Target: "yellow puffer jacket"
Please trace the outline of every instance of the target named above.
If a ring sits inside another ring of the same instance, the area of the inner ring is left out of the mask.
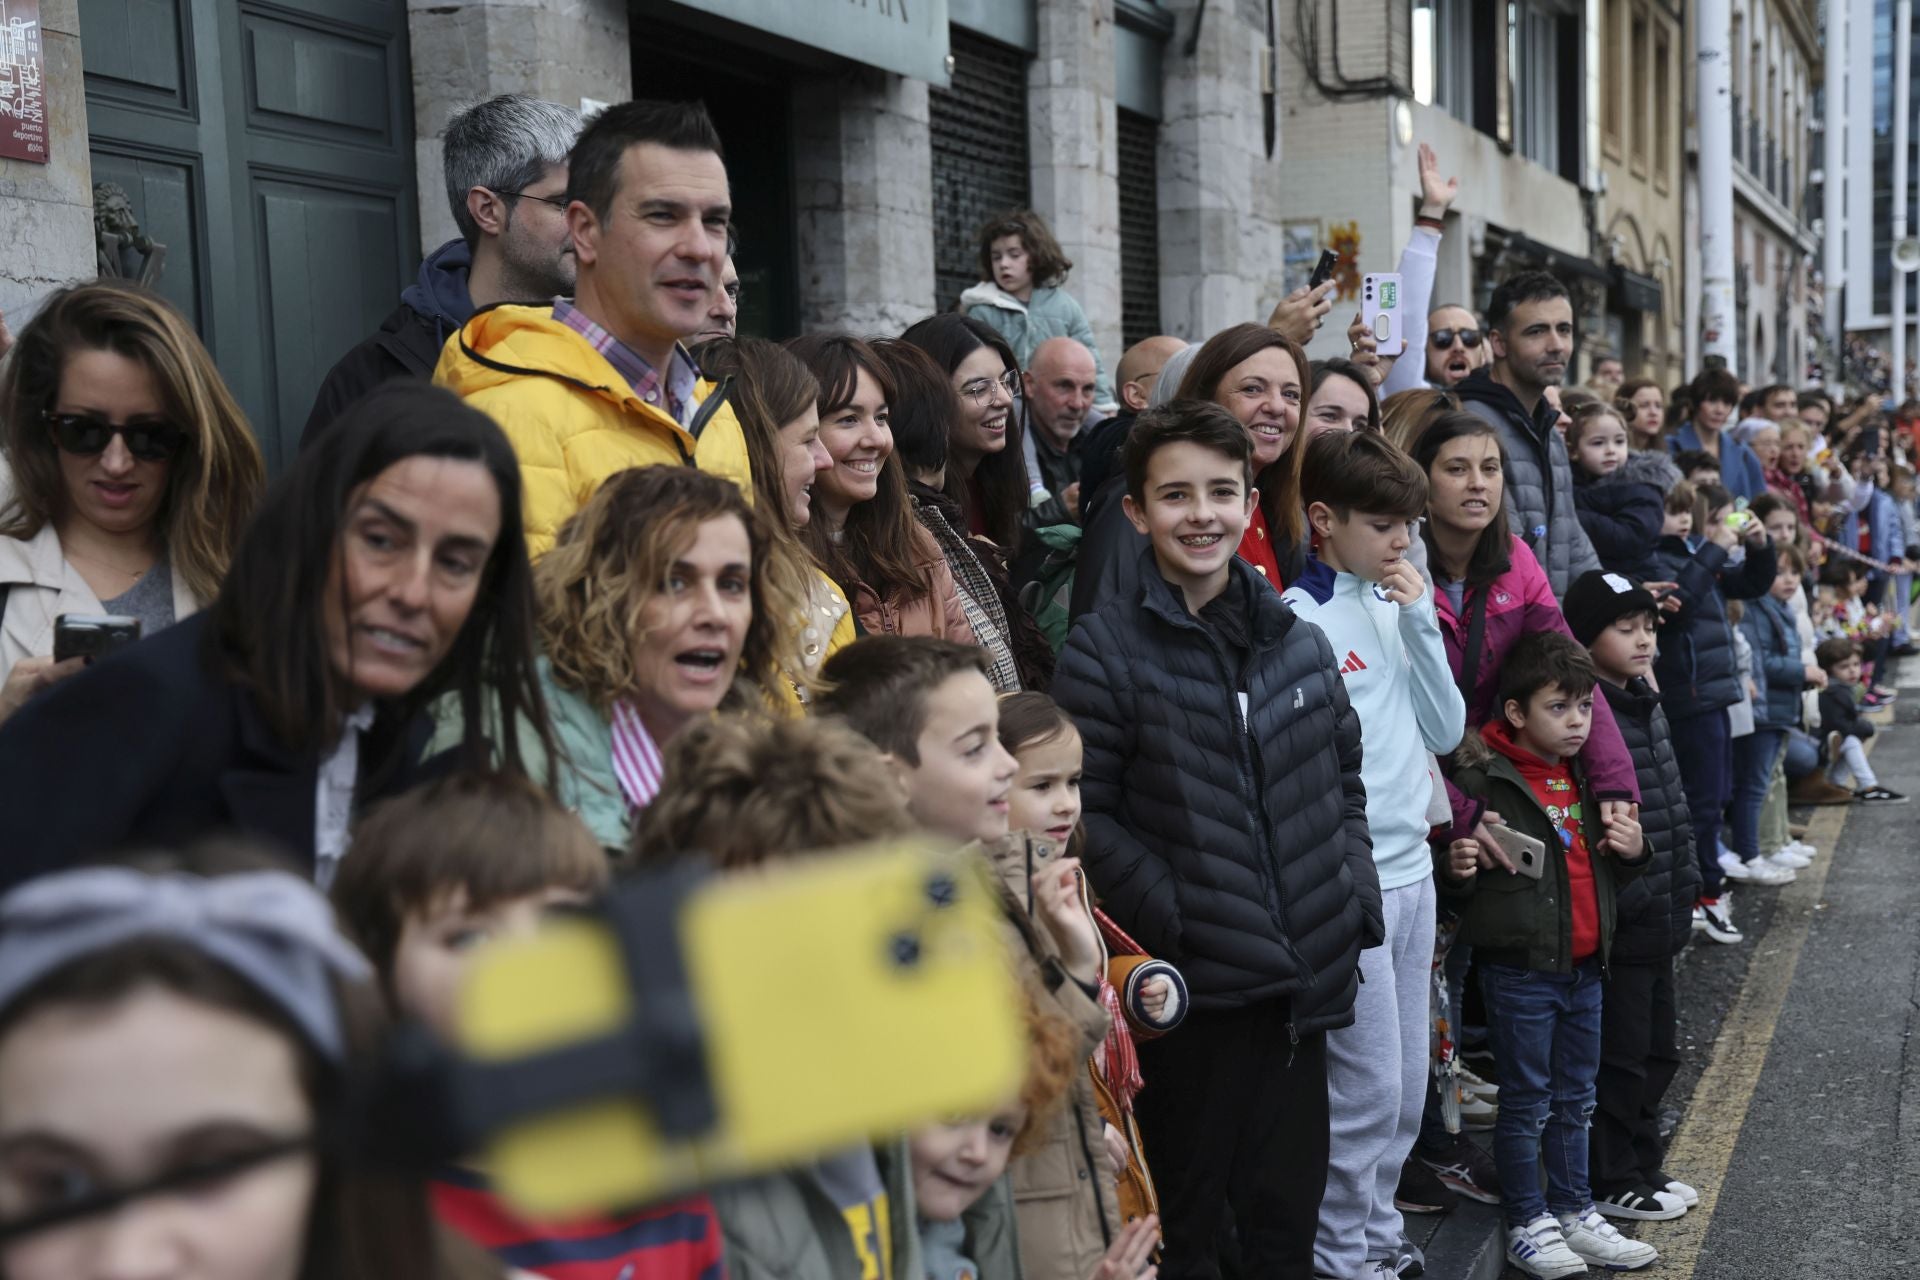
[[[608,477],[624,469],[655,464],[691,464],[735,481],[750,500],[753,492],[746,444],[740,424],[724,401],[725,387],[701,381],[690,430],[674,421],[668,413],[641,400],[609,362],[576,331],[554,319],[546,306],[499,305],[479,310],[444,347],[433,378],[494,419],[510,439],[522,466],[523,513],[529,552],[536,557],[552,546],[559,529]]]

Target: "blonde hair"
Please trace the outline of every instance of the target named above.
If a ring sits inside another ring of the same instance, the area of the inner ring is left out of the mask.
[[[914,834],[919,827],[908,810],[906,791],[875,745],[841,721],[821,718],[785,720],[728,716],[690,725],[667,746],[662,789],[641,815],[629,852],[637,863],[698,851],[729,871],[805,853]]]
[[[69,499],[56,447],[41,421],[55,406],[68,357],[79,351],[107,351],[140,364],[151,376],[170,422],[186,432],[191,443],[169,466],[166,492],[157,516],[172,568],[203,603],[217,597],[236,547],[265,485],[265,467],[259,445],[204,345],[170,303],[139,285],[100,279],[56,291],[21,332],[9,359],[0,370],[0,420],[14,485],[12,499],[0,512],[0,535],[28,540],[64,515]]]
[[[779,682],[800,669],[798,628],[806,610],[807,570],[770,531],[765,517],[749,506],[734,483],[687,466],[655,465],[614,474],[561,529],[555,546],[534,565],[537,629],[558,683],[581,693],[603,714],[632,692],[634,647],[646,639],[640,616],[648,603],[664,586],[671,566],[706,521],[732,517],[742,524],[750,541],[752,614],[743,645],[740,674],[756,684],[768,707],[778,705]]]
[[[1411,454],[1415,442],[1433,420],[1443,413],[1460,410],[1462,404],[1453,393],[1423,388],[1416,388],[1393,393],[1380,401],[1381,430],[1388,440],[1404,452]]]

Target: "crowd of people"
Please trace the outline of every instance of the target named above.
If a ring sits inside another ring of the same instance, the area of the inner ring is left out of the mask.
[[[275,479],[206,350],[172,306],[137,286],[104,280],[66,287],[21,327],[0,371],[0,1272],[15,1280],[142,1274],[264,1280],[539,1274],[558,1280],[1097,1280],[1418,1275],[1404,1215],[1446,1212],[1459,1196],[1503,1206],[1508,1261],[1536,1278],[1650,1266],[1657,1252],[1614,1224],[1682,1216],[1699,1194],[1665,1165],[1659,1114],[1677,1065],[1675,957],[1692,941],[1738,945],[1732,888],[1781,886],[1815,858],[1789,806],[1897,803],[1864,750],[1909,639],[1916,537],[1913,417],[1711,369],[1668,389],[1603,354],[1570,386],[1581,334],[1566,287],[1540,270],[1499,280],[1484,311],[1434,296],[1436,249],[1458,185],[1420,148],[1421,207],[1403,258],[1407,351],[1389,359],[1356,316],[1343,359],[1308,360],[1333,286],[1306,289],[1224,331],[1102,352],[1045,220],[1016,209],[980,229],[981,284],[900,334],[739,337],[732,193],[719,137],[700,106],[636,100],[595,116],[512,95],[464,111],[446,132],[446,187],[460,237],[429,256],[392,317],[330,371],[293,462]],[[1023,1086],[989,1114],[943,1118],[749,1180],[566,1223],[531,1219],[498,1192],[478,1154],[422,1179],[366,1169],[326,1137],[349,1082],[400,1018],[452,1038],[462,976],[486,942],[528,934],[633,872],[696,854],[721,876],[916,832],[976,849],[999,894],[1029,1052]],[[102,615],[122,644],[69,652],[73,621]]]

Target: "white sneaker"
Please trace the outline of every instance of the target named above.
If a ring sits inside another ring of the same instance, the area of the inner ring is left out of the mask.
[[[1689,1209],[1697,1207],[1700,1201],[1699,1192],[1693,1187],[1679,1180],[1669,1177],[1661,1189],[1669,1194],[1677,1197]]]
[[[1589,1207],[1583,1215],[1560,1215],[1558,1220],[1566,1247],[1587,1264],[1611,1270],[1637,1270],[1650,1265],[1658,1259],[1658,1254],[1652,1245],[1625,1237],[1594,1208]]]
[[[1497,1103],[1493,1102],[1461,1085],[1456,1088],[1459,1104],[1459,1114],[1462,1128],[1467,1131],[1480,1132],[1492,1131],[1497,1123],[1498,1111]]]
[[[1811,865],[1812,859],[1789,846],[1784,846],[1767,856],[1766,860],[1776,866],[1794,870],[1803,869]]]
[[[1719,865],[1723,873],[1728,879],[1745,882],[1751,879],[1747,864],[1738,856],[1723,850],[1718,856]]]
[[[1746,864],[1749,875],[1749,883],[1772,887],[1783,886],[1794,882],[1797,878],[1797,872],[1793,868],[1774,863],[1764,856]]]
[[[1463,1064],[1456,1062],[1457,1081],[1463,1089],[1488,1101],[1497,1103],[1499,1086],[1481,1077]]]
[[[1542,1215],[1522,1227],[1511,1227],[1507,1233],[1506,1257],[1509,1263],[1537,1280],[1557,1280],[1562,1277],[1585,1274],[1588,1268],[1582,1257],[1571,1249],[1563,1234],[1561,1223],[1550,1215]]]
[[[1790,840],[1787,847],[1797,853],[1811,860],[1819,855],[1817,847],[1803,840]]]

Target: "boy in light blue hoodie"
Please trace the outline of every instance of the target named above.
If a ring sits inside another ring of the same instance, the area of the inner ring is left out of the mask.
[[[1453,751],[1464,732],[1465,708],[1448,660],[1430,589],[1406,555],[1427,498],[1427,480],[1416,464],[1379,434],[1355,432],[1322,434],[1309,443],[1300,482],[1317,553],[1282,599],[1327,636],[1361,725],[1367,812],[1386,925],[1385,946],[1361,952],[1362,979],[1352,1025],[1328,1033],[1331,1153],[1315,1248],[1315,1272],[1337,1278],[1368,1276],[1398,1254],[1404,1221],[1394,1204],[1395,1187],[1418,1132],[1429,1069],[1429,989],[1436,911],[1427,815],[1433,755]]]

